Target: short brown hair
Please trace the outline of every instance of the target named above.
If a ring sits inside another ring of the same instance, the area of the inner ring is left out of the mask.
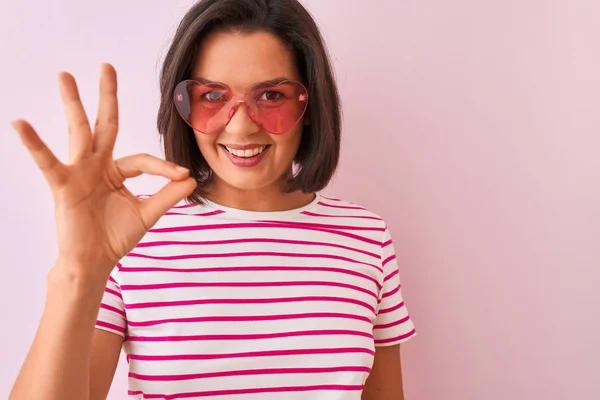
[[[339,160],[341,129],[341,106],[332,68],[324,42],[316,23],[306,9],[296,0],[200,0],[189,10],[180,23],[164,60],[160,76],[161,100],[157,118],[158,130],[163,141],[166,159],[190,169],[190,175],[198,181],[198,188],[186,199],[193,203],[202,203],[204,191],[213,173],[199,150],[192,130],[177,113],[173,101],[173,91],[179,82],[190,77],[199,45],[204,38],[217,31],[231,31],[247,33],[265,31],[273,34],[290,46],[295,58],[300,75],[309,92],[310,99],[307,112],[311,123],[303,127],[301,142],[294,161],[298,172],[288,179],[283,190],[289,192],[300,190],[306,193],[318,192],[327,186],[335,171]]]

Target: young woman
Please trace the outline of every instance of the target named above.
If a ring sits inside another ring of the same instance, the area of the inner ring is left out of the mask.
[[[10,399],[106,399],[122,347],[129,363],[129,397],[135,399],[403,399],[399,345],[416,333],[402,299],[398,268],[389,231],[380,217],[348,202],[319,195],[337,166],[340,143],[340,115],[338,94],[327,54],[315,22],[297,0],[203,0],[196,4],[182,20],[163,65],[158,123],[168,162],[145,154],[111,159],[118,128],[116,72],[110,65],[104,65],[100,84],[100,104],[96,124],[89,126],[72,76],[62,72],[59,80],[69,125],[70,162],[62,165],[25,120],[13,123],[54,193],[59,256],[48,276],[47,301],[35,340],[13,389]],[[124,187],[124,180],[145,173],[167,177],[171,182],[150,198],[135,197]]]

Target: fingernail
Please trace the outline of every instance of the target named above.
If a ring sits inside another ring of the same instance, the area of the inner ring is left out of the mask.
[[[189,172],[189,169],[186,168],[181,166],[176,166],[176,171],[181,172]]]

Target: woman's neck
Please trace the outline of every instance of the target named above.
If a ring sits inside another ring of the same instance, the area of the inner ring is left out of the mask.
[[[315,194],[298,191],[290,193],[282,192],[278,185],[252,190],[246,190],[233,187],[216,178],[206,189],[206,198],[211,201],[222,206],[241,210],[261,212],[282,211],[292,210],[303,207],[311,203],[315,198]]]

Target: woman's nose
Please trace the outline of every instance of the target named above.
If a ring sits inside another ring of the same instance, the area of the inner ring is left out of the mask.
[[[226,131],[232,134],[241,135],[248,135],[257,132],[260,128],[250,117],[250,110],[246,103],[241,101],[234,105],[230,111],[230,119],[225,128]]]

